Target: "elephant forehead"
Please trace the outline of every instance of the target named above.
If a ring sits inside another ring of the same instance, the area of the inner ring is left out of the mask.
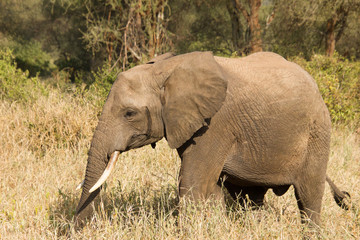
[[[125,83],[119,84],[118,85],[113,87],[110,93],[108,100],[109,104],[113,105],[114,106],[122,108],[127,107],[141,107],[149,105],[153,100],[154,102],[154,94],[147,89],[146,87],[141,84],[135,85],[129,84],[129,82]]]
[[[140,100],[149,96],[153,93],[154,89],[153,84],[154,81],[151,81],[151,73],[145,71],[138,72],[133,71],[129,72],[125,72],[120,74],[118,78],[114,84],[111,91],[118,96],[117,101],[124,97],[127,97],[131,99],[140,99]]]
[[[149,90],[153,89],[156,84],[153,73],[148,69],[135,69],[136,67],[133,69],[131,69],[127,71],[120,74],[115,82],[113,87],[118,88],[121,92],[125,93],[132,92],[144,93]]]
[[[142,76],[137,74],[135,75],[133,74],[129,76],[129,74],[120,74],[118,78],[114,84],[113,89],[118,92],[123,94],[136,92],[137,91],[141,91],[144,87],[144,83],[142,80]]]
[[[122,89],[118,91],[117,91],[113,94],[112,99],[114,105],[118,105],[121,107],[137,106],[141,106],[144,105],[145,102],[147,97],[145,96],[147,95],[146,93],[142,93],[142,94],[137,91],[135,91],[131,89]]]

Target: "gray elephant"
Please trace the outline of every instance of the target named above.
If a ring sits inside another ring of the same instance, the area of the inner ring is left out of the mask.
[[[167,53],[157,57],[146,64],[140,65],[120,74],[112,87],[105,104],[91,143],[81,197],[77,210],[77,220],[81,221],[92,213],[92,208],[90,204],[98,194],[102,185],[110,173],[120,153],[149,144],[154,144],[165,136],[170,147],[176,149],[181,159],[181,167],[179,177],[179,195],[197,201],[210,198],[223,199],[222,182],[233,198],[248,196],[256,205],[261,205],[266,192],[270,187],[278,195],[282,195],[293,184],[303,222],[309,217],[315,224],[320,224],[320,211],[326,181],[328,181],[338,204],[346,208],[343,201],[347,193],[339,190],[326,174],[329,152],[331,125],[329,114],[316,84],[310,75],[297,65],[274,53],[262,52],[242,58],[231,58],[215,57],[209,52],[195,52],[176,56]]]

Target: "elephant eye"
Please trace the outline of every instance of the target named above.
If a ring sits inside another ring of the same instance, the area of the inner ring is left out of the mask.
[[[127,110],[125,114],[125,118],[129,119],[130,118],[134,117],[137,113],[136,111],[132,110]]]

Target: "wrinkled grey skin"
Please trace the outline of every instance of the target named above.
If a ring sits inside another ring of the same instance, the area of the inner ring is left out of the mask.
[[[166,54],[158,57],[147,64],[140,65],[120,74],[112,87],[93,137],[89,155],[82,195],[77,210],[77,220],[81,221],[90,215],[92,211],[91,203],[101,190],[99,189],[89,195],[89,190],[103,173],[110,155],[116,150],[122,152],[156,142],[165,136],[171,148],[176,148],[182,161],[179,179],[179,190],[180,198],[186,196],[196,201],[209,198],[222,199],[221,181],[234,198],[248,196],[256,205],[261,205],[266,192],[270,187],[278,195],[284,194],[290,185],[294,186],[299,208],[304,221],[308,216],[315,224],[320,224],[320,210],[326,179],[326,171],[329,154],[331,124],[329,114],[316,84],[310,75],[298,66],[273,53],[257,53],[247,57],[234,59],[217,57],[208,52],[194,52],[177,56]],[[345,195],[332,183],[331,187],[340,204]]]

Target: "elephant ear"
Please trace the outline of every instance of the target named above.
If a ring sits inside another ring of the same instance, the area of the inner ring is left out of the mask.
[[[226,97],[227,82],[220,67],[214,58],[211,52],[196,52],[181,56],[183,59],[174,69],[164,84],[164,90],[162,98],[163,108],[163,119],[165,127],[167,140],[171,148],[178,148],[193,136],[194,133],[202,127],[207,125],[205,120],[211,118],[220,108]]]

